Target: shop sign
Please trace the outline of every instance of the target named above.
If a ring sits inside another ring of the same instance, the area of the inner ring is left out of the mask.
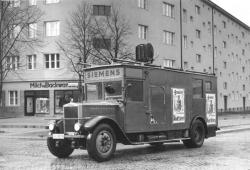
[[[90,81],[103,79],[107,79],[122,78],[123,73],[123,69],[121,68],[114,68],[110,69],[107,69],[86,71],[85,74],[84,79],[85,77],[85,81]]]
[[[214,94],[206,94],[206,112],[207,122],[208,126],[210,124],[216,124],[216,95]]]
[[[183,89],[176,88],[172,88],[172,102],[173,106],[172,104],[173,110],[173,123],[184,123],[185,121],[185,90]]]
[[[31,82],[30,84],[30,88],[65,88],[70,87],[69,84],[70,84],[69,82],[61,81],[47,81],[43,82]]]

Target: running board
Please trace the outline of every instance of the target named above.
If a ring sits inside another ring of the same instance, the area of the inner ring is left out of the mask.
[[[157,143],[161,143],[161,142],[165,143],[180,142],[182,140],[187,140],[191,138],[178,138],[178,139],[164,140],[149,141],[145,142],[131,142],[132,145],[139,145],[144,144]]]

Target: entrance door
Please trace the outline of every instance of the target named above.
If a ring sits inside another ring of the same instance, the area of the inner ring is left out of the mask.
[[[25,114],[27,116],[33,116],[34,114],[34,97],[28,97],[27,95],[25,102],[26,100],[25,107],[26,105]]]
[[[227,111],[228,106],[227,105],[227,100],[228,96],[224,96],[224,111]]]
[[[243,109],[245,113],[245,111],[246,99],[246,97],[243,97]]]

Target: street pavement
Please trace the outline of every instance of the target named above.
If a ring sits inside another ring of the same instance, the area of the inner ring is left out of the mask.
[[[250,170],[250,149],[249,145],[250,141],[250,114],[228,114],[219,116],[219,126],[221,130],[217,131],[217,136],[212,138],[207,139],[202,147],[198,149],[186,149],[182,143],[177,143],[165,144],[163,147],[155,148],[148,145],[134,146],[125,146],[121,144],[117,144],[117,150],[113,159],[110,161],[102,163],[97,163],[89,158],[86,150],[75,150],[73,154],[67,159],[59,159],[50,154],[46,145],[46,137],[48,133],[47,125],[49,121],[50,117],[28,117],[0,119],[0,170],[7,170],[18,169],[22,170],[33,169],[37,170],[56,169],[101,169],[106,170],[113,169],[117,170],[130,169],[145,169],[149,170],[160,169],[198,169],[219,170],[223,169],[228,170]]]
[[[249,145],[250,141],[250,131],[237,131],[239,132],[225,133],[205,140],[204,144],[201,148],[191,149],[185,148],[182,143],[175,143],[165,144],[160,147],[153,147],[149,145],[129,146],[118,144],[114,157],[109,162],[98,163],[90,159],[86,150],[75,150],[69,158],[61,159],[54,157],[48,150],[45,140],[16,139],[4,138],[0,138],[0,170],[71,170],[81,170],[85,169],[106,170],[184,170],[250,170],[250,149]]]

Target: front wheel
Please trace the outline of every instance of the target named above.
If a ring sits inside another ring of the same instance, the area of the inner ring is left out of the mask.
[[[112,156],[116,149],[116,137],[114,131],[109,125],[105,124],[99,124],[94,130],[90,139],[87,139],[87,150],[90,157],[99,162],[110,160]]]
[[[56,140],[55,140],[51,138],[47,138],[47,145],[50,152],[55,156],[59,158],[65,158],[69,156],[73,151],[75,150],[71,148],[70,143],[69,141],[65,139],[60,141],[59,142],[58,146],[56,146]]]
[[[190,139],[186,140],[183,140],[184,145],[189,148],[197,148],[202,146],[204,142],[205,136],[205,129],[204,125],[200,120],[196,120],[192,125],[190,131]]]

